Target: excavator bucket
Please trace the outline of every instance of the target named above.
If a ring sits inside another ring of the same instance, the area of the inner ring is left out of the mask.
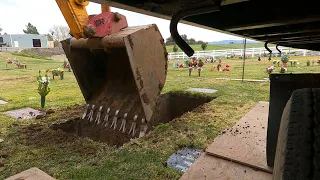
[[[77,39],[73,38],[61,42],[83,95],[87,104],[87,108],[83,114],[82,118],[92,123],[98,124],[118,133],[122,133],[133,138],[138,137],[146,133],[149,122],[152,118],[157,101],[165,82],[167,70],[167,53],[165,47],[164,41],[156,25],[148,25],[144,26],[128,27],[123,29],[116,33],[103,37]]]

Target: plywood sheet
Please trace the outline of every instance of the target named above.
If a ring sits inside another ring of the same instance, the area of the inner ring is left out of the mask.
[[[34,167],[27,170],[10,177],[5,180],[56,180],[44,172],[39,169],[35,167]]]
[[[222,132],[207,149],[206,152],[211,155],[236,162],[263,171],[272,173],[272,169],[267,166],[266,159],[266,137],[267,133],[268,113],[268,102],[260,102],[242,118],[238,122],[237,124],[230,129],[227,129]]]
[[[249,167],[236,163],[229,161],[203,153],[201,156],[179,180],[215,180],[213,179],[222,180],[272,180],[272,174],[263,171],[259,171]]]

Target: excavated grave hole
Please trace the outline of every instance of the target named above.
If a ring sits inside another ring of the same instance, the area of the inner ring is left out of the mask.
[[[167,123],[189,111],[191,111],[196,108],[204,104],[209,102],[216,97],[210,96],[193,94],[189,93],[175,92],[173,93],[168,93],[161,96],[157,104],[154,114],[150,122],[149,127],[154,127],[158,125],[163,123]],[[127,142],[129,142],[132,137],[127,134],[129,133],[121,133],[118,129],[114,130],[110,128],[105,128],[104,126],[91,123],[87,120],[81,120],[80,118],[76,118],[61,124],[55,124],[51,126],[52,129],[57,130],[59,129],[65,132],[75,134],[81,137],[86,137],[99,142],[105,142],[112,146],[120,146]],[[139,130],[136,131],[139,133]]]

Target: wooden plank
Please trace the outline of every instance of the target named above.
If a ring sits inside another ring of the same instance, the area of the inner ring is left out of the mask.
[[[253,109],[242,118],[231,129],[227,129],[222,132],[207,149],[206,152],[211,155],[221,158],[229,160],[248,166],[268,172],[272,173],[272,169],[267,166],[266,157],[266,137],[267,133],[268,113],[269,106],[268,102],[259,102]]]
[[[181,180],[192,180],[194,179],[199,180],[206,179],[206,180],[210,179],[215,180],[213,179],[222,180],[237,180],[241,179],[246,180],[272,180],[272,174],[261,171],[258,171],[252,168],[236,163],[222,159],[203,153],[200,158],[196,160],[196,161],[180,179]]]

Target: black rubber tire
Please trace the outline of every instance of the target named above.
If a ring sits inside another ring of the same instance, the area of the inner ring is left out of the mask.
[[[312,179],[313,180],[320,179],[320,89],[300,89],[294,91],[291,97],[287,103],[282,116],[279,132],[275,159],[275,163],[273,171],[273,179],[276,180]]]

